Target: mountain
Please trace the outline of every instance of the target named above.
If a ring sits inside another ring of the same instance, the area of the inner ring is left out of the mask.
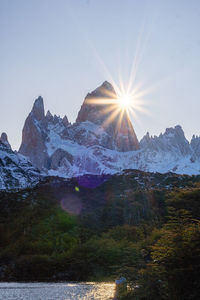
[[[153,137],[147,133],[139,143],[130,120],[126,112],[120,117],[118,111],[119,106],[116,93],[111,84],[105,81],[104,83],[86,96],[74,124],[70,124],[66,116],[63,118],[53,115],[48,111],[45,115],[43,98],[40,96],[35,101],[32,110],[26,120],[23,128],[22,141],[19,152],[28,157],[33,165],[48,175],[64,177],[71,177],[86,174],[113,174],[121,171],[125,169],[137,169],[145,171],[162,173],[173,172],[180,174],[187,174],[191,175],[200,173],[200,137],[194,136],[190,143],[186,140],[182,127],[178,125],[173,128],[167,128],[164,133]]]
[[[44,113],[44,104],[41,96],[36,99],[31,112],[27,118],[24,125],[22,137],[22,143],[20,147],[19,152],[24,155],[29,157],[33,165],[42,170],[48,171],[52,175],[71,176],[75,174],[85,173],[92,173],[99,174],[103,172],[110,172],[110,160],[115,162],[115,158],[104,158],[104,150],[113,151],[117,153],[131,151],[139,149],[139,144],[128,115],[125,112],[122,121],[118,126],[118,118],[108,123],[107,122],[112,116],[112,110],[116,108],[116,94],[110,83],[104,82],[101,86],[86,96],[75,123],[71,125],[66,116],[63,119],[54,115],[53,117],[50,112]],[[87,101],[101,101],[103,104],[90,103]],[[108,98],[115,102],[107,105],[106,100],[109,104]],[[106,110],[110,110],[104,114],[101,112]]]
[[[10,143],[8,142],[8,138],[6,133],[4,132],[1,134],[0,141],[1,142],[5,145],[10,149],[11,149]]]
[[[180,125],[178,125],[173,128],[167,128],[164,134],[160,134],[159,136],[150,137],[149,133],[146,134],[140,142],[140,146],[142,150],[141,158],[144,162],[143,169],[152,172],[159,172],[164,173],[170,171],[180,174],[200,174],[200,156],[195,146],[200,140],[200,138],[196,137],[196,142],[192,141],[189,143],[185,137],[184,133]]]
[[[22,155],[16,152],[12,151],[12,150],[8,141],[6,133],[2,133],[0,140],[0,190],[13,189],[18,189],[23,188],[30,187],[36,184],[39,180],[40,176],[40,171],[34,168],[28,159]]]
[[[102,127],[109,136],[112,143],[108,143],[106,148],[113,149],[124,152],[135,150],[139,150],[139,144],[137,138],[130,120],[125,110],[119,123],[120,118],[119,114],[120,114],[118,101],[116,92],[112,86],[109,82],[105,81],[102,85],[87,95],[79,112],[76,121],[80,123],[82,122],[89,121],[97,125]]]

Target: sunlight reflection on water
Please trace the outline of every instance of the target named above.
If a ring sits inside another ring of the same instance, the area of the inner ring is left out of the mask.
[[[114,295],[115,284],[109,283],[96,283],[90,282],[88,283],[0,283],[0,299],[11,300],[72,300],[104,300],[113,299]]]

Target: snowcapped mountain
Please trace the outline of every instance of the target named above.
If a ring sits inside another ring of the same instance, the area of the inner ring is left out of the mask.
[[[24,126],[22,136],[22,142],[18,153],[12,150],[6,134],[2,133],[0,140],[0,190],[5,189],[13,189],[24,188],[35,185],[42,176],[57,176],[66,178],[75,177],[86,174],[111,174],[120,173],[126,169],[135,169],[148,172],[157,172],[162,173],[173,172],[179,174],[184,174],[193,175],[200,174],[200,137],[194,135],[190,143],[187,140],[182,129],[179,125],[172,128],[167,128],[164,133],[153,137],[147,133],[139,143],[127,113],[120,118],[119,114],[115,114],[115,118],[113,118],[113,113],[116,109],[116,94],[111,84],[105,81],[102,85],[86,96],[74,124],[69,123],[67,116],[63,118],[53,115],[48,110],[45,115],[44,105],[42,97],[38,97],[35,101],[32,110],[26,120]]]
[[[148,132],[140,142],[142,153],[143,160],[145,164],[144,170],[147,170],[151,172],[160,172],[162,173],[170,171],[180,174],[200,174],[200,155],[195,147],[200,141],[200,137],[196,137],[196,143],[192,140],[190,144],[185,137],[182,129],[179,125],[172,128],[167,128],[164,134],[160,134],[158,138],[158,136],[150,137]]]
[[[48,112],[45,116],[43,99],[40,96],[34,103],[32,110],[27,118],[23,129],[22,142],[19,152],[29,158],[33,165],[43,171],[48,175],[54,175],[62,177],[68,177],[77,176],[83,174],[98,174],[107,173],[111,174],[119,172],[125,169],[138,169],[143,171],[158,172],[162,173],[169,172],[174,172],[180,174],[200,174],[200,137],[193,137],[191,143],[188,142],[181,127],[167,128],[163,135],[151,137],[148,132],[139,143],[131,123],[125,112],[120,123],[118,114],[112,120],[113,104],[109,100],[116,99],[116,94],[111,84],[105,81],[101,86],[87,95],[78,114],[76,122],[72,124],[69,123],[67,117],[61,118]]]
[[[15,189],[24,188],[35,185],[38,181],[40,177],[40,174],[39,170],[35,169],[27,158],[20,154],[16,152],[12,151],[12,150],[8,141],[6,133],[2,133],[0,140],[0,190],[9,189]]]

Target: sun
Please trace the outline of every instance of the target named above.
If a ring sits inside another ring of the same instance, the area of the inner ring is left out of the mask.
[[[137,112],[146,112],[143,106],[143,102],[142,97],[147,93],[142,89],[142,85],[138,84],[132,87],[128,85],[127,88],[121,81],[119,85],[116,85],[114,81],[112,81],[112,85],[107,82],[101,87],[103,96],[91,98],[90,97],[86,100],[88,105],[98,105],[103,107],[99,111],[100,117],[106,115],[101,127],[105,128],[109,126],[109,124],[115,120],[116,129],[120,129],[122,125],[121,125],[128,115],[128,120],[133,117],[138,122]]]
[[[123,94],[118,97],[119,104],[122,110],[123,109],[127,109],[125,110],[129,109],[132,104],[132,100],[130,95],[126,94]]]

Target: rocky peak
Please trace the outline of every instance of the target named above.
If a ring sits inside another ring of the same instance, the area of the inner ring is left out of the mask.
[[[179,153],[182,155],[186,155],[190,154],[190,147],[189,143],[185,137],[184,132],[179,124],[173,128],[167,128],[164,133],[164,134],[161,133],[158,138],[157,136],[151,137],[150,138],[149,133],[146,134],[140,142],[140,146],[143,148],[152,149],[150,150],[160,151],[160,150],[165,152],[170,151],[174,151],[178,154]]]
[[[113,147],[117,150],[122,151],[126,151],[137,150],[139,147],[138,141],[132,125],[128,115],[125,111],[122,118],[120,118],[120,114],[118,110],[119,106],[118,102],[116,101],[117,95],[113,87],[109,82],[105,81],[104,83],[86,96],[77,117],[76,122],[78,123],[88,121],[92,122],[104,128],[104,129],[110,136],[110,138],[114,144]]]
[[[172,138],[173,137],[177,137],[181,138],[185,140],[184,132],[181,126],[179,125],[177,125],[173,128],[166,128],[166,130],[164,134],[164,136]]]
[[[45,115],[44,114],[44,107],[43,98],[40,96],[35,100],[31,113],[34,118],[35,119],[39,121],[43,119]]]
[[[65,115],[62,120],[64,125],[67,126],[69,125],[69,122],[67,116]]]
[[[50,111],[47,115],[45,119],[44,110],[44,106],[43,99],[40,95],[35,101],[31,112],[28,116],[25,122],[22,133],[22,142],[19,151],[22,155],[28,156],[33,165],[40,169],[46,164],[47,159],[45,143],[44,144],[45,136],[45,127],[49,117],[50,117]]]
[[[179,148],[180,152],[183,154],[188,154],[189,152],[189,143],[185,137],[184,132],[181,126],[179,125],[178,125],[173,128],[167,128],[163,136],[164,141],[166,139],[167,139],[173,147]]]
[[[190,146],[191,144],[191,148],[193,152],[193,158],[200,157],[200,136],[197,136],[193,135],[191,141]]]
[[[191,140],[191,144],[196,141],[200,140],[200,136],[197,135],[193,135]]]
[[[53,119],[53,117],[50,111],[48,110],[45,117],[47,121],[52,121]]]
[[[144,141],[149,141],[152,137],[151,138],[149,132],[147,132],[145,136],[142,138],[141,142]]]
[[[158,139],[162,137],[163,136],[161,133],[159,137],[155,136],[154,137],[150,136],[149,132],[147,132],[145,136],[141,139],[140,143],[140,147],[143,148],[145,148],[151,150],[157,150],[158,148],[158,142],[157,144]]]
[[[1,134],[0,141],[10,149],[11,149],[10,143],[8,142],[8,138],[6,133],[4,132]]]
[[[113,99],[113,100],[117,98],[117,96],[114,89],[111,84],[106,81],[104,83],[86,96],[77,117],[76,122],[81,122],[90,121],[101,126],[109,114],[104,111],[114,105],[109,102],[109,99]]]
[[[106,89],[106,90],[110,90],[111,92],[115,93],[115,91],[112,85],[112,84],[107,81],[104,81],[102,85],[102,87]]]
[[[116,98],[117,96],[115,91],[112,85],[112,84],[107,81],[104,81],[103,84],[90,93],[88,93],[87,98],[91,97],[95,97],[112,98]]]

